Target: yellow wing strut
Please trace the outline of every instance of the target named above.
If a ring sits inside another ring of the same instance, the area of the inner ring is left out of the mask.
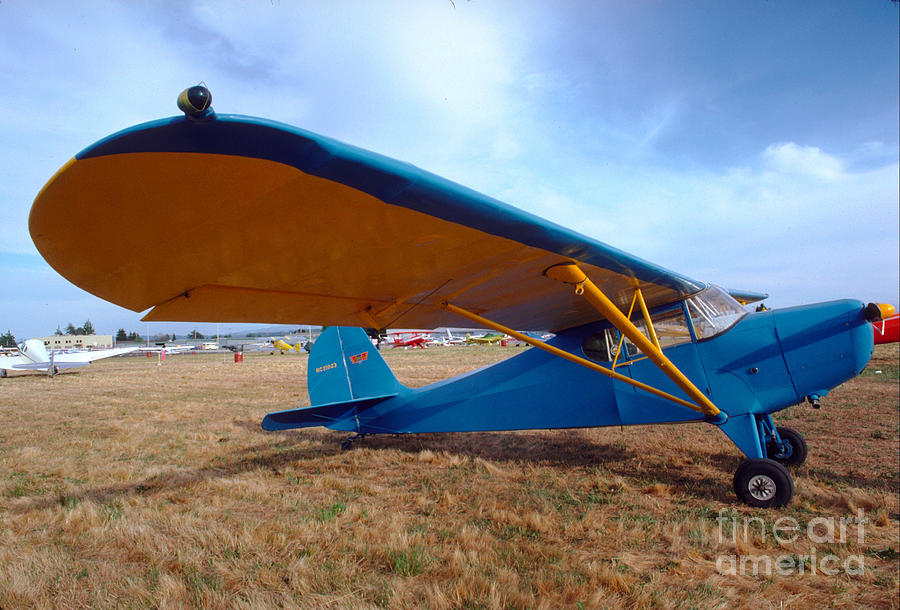
[[[573,354],[482,317],[474,313],[444,301],[441,306],[449,311],[478,324],[506,334],[526,343],[560,357],[581,365],[610,377],[641,389],[662,398],[666,399],[693,410],[705,413],[709,412],[688,401],[684,400],[653,387],[611,370],[591,361]],[[718,413],[718,409],[712,408],[716,410],[710,414]]]
[[[656,332],[651,320],[650,315],[638,283],[635,280],[634,293],[634,298],[638,300],[639,304],[647,326],[650,338],[657,349],[661,352],[661,349]]]
[[[549,268],[544,272],[547,277],[576,286],[576,294],[583,294],[590,303],[624,335],[628,337],[649,359],[697,404],[695,408],[710,416],[718,415],[720,411],[705,394],[698,389],[663,353],[661,349],[645,336],[585,274],[575,263],[563,263]],[[649,323],[649,316],[646,312],[646,306],[641,296],[639,300]]]

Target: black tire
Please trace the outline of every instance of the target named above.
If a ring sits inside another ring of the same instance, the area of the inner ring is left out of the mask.
[[[785,467],[776,461],[764,458],[746,460],[741,464],[735,473],[733,484],[735,493],[742,502],[751,506],[762,508],[778,508],[789,503],[794,493],[794,487],[792,477]]]
[[[804,463],[808,454],[808,448],[801,434],[791,428],[785,427],[778,427],[777,431],[783,443],[787,445],[786,450],[782,452],[779,447],[771,440],[766,443],[766,450],[769,458],[785,466],[789,467],[798,466]]]

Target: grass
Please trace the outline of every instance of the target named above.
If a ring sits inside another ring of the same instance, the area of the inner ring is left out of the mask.
[[[170,606],[458,608],[743,607],[898,607],[898,492],[898,391],[896,346],[880,346],[867,372],[830,393],[819,412],[800,405],[775,416],[803,434],[811,447],[808,462],[793,473],[797,489],[793,504],[781,511],[757,511],[736,503],[730,488],[733,473],[742,458],[725,437],[705,424],[581,430],[370,437],[346,453],[338,449],[344,434],[318,429],[265,434],[258,426],[264,413],[306,403],[305,355],[246,354],[242,365],[216,355],[171,357],[160,367],[154,359],[116,358],[57,376],[14,375],[0,383],[0,607],[166,607]],[[420,385],[493,362],[518,349],[474,347],[385,352],[401,382]],[[783,545],[774,538],[785,517],[804,527],[818,519],[847,519],[849,534],[844,542],[815,544],[805,535]],[[726,576],[715,564],[723,556],[755,557],[785,555],[806,573]],[[812,552],[864,559],[863,574],[810,574]],[[867,519],[861,540],[854,521],[860,509]],[[740,523],[753,518],[744,537]]]
[[[863,376],[884,376],[885,379],[890,380],[896,380],[900,379],[900,368],[897,364],[883,361],[871,363],[862,373]]]

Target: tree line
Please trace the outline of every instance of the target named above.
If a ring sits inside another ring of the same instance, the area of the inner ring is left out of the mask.
[[[141,342],[145,338],[136,332],[127,333],[123,328],[119,328],[115,336],[116,343],[125,341],[134,342]],[[168,342],[176,342],[176,334],[159,333],[150,337],[150,341],[155,343]],[[195,329],[186,335],[186,339],[206,339],[205,335]],[[230,333],[224,337],[231,337]]]
[[[74,335],[79,336],[97,334],[90,320],[86,320],[84,324],[76,328],[72,322],[68,323],[64,331],[58,326],[54,333],[54,336]],[[115,342],[143,342],[145,338],[135,331],[129,333],[123,328],[119,328],[115,335]],[[16,348],[18,343],[9,328],[5,334],[0,334],[0,347]],[[176,342],[176,334],[160,333],[151,337],[151,342]],[[186,335],[187,339],[203,340],[207,337],[195,329]],[[222,338],[231,338],[233,333],[228,333]],[[250,338],[256,333],[249,333]],[[258,336],[267,336],[262,334]]]
[[[92,335],[96,332],[90,320],[88,318],[82,326],[76,327],[70,322],[66,327],[65,332],[61,330],[59,325],[54,333],[55,336],[72,335]]]

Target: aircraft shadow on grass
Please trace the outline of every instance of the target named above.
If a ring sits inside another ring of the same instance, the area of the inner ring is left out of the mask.
[[[156,495],[203,482],[237,475],[258,469],[268,469],[278,474],[281,468],[298,461],[324,457],[340,452],[333,448],[333,441],[325,432],[318,435],[312,435],[307,446],[281,450],[279,442],[269,442],[236,452],[231,460],[224,463],[214,460],[206,465],[195,468],[172,470],[148,477],[139,481],[91,488],[64,494],[44,494],[37,496],[20,498],[11,508],[11,512],[22,513],[49,508],[55,505],[68,505],[88,500],[102,505],[116,498],[132,495]],[[227,442],[226,438],[218,442]]]
[[[675,494],[691,496],[701,500],[731,504],[732,499],[717,478],[699,477],[679,466],[646,466],[635,472],[634,460],[639,457],[635,451],[621,446],[621,442],[599,443],[578,435],[563,436],[537,433],[524,436],[498,432],[454,433],[427,435],[378,436],[367,440],[363,446],[370,449],[393,449],[411,454],[427,450],[499,462],[529,463],[552,466],[579,467],[601,466],[612,475],[618,475],[639,490],[653,482],[669,486]],[[335,432],[306,430],[276,433],[273,441],[233,452],[231,461],[223,463],[215,460],[202,467],[165,472],[136,482],[97,487],[71,493],[23,498],[11,507],[11,511],[19,514],[88,500],[101,505],[129,495],[154,496],[208,481],[237,475],[259,469],[266,469],[279,476],[283,469],[300,461],[313,460],[324,461],[344,453],[335,444]],[[847,476],[828,470],[816,469],[816,478],[826,484],[896,492],[892,480],[857,475]],[[719,453],[709,456],[709,468],[728,474],[742,458],[737,455]],[[259,428],[255,422],[247,421],[236,425],[256,432]],[[297,441],[305,441],[301,447]]]
[[[284,432],[275,435],[273,441],[236,451],[229,462],[214,461],[198,468],[169,471],[135,482],[97,487],[65,494],[43,495],[19,500],[10,510],[17,513],[46,509],[56,505],[70,505],[88,500],[101,505],[121,497],[133,495],[153,496],[215,479],[233,476],[259,469],[268,469],[278,476],[283,468],[304,460],[326,460],[344,453],[334,444],[335,432],[307,430]],[[525,437],[496,432],[465,434],[454,433],[416,436],[403,435],[395,437],[381,436],[366,441],[364,446],[373,449],[394,449],[412,454],[430,450],[500,462],[519,462],[563,466],[595,466],[601,463],[612,474],[633,479],[633,470],[627,464],[636,457],[634,451],[621,448],[617,443],[599,444],[575,435],[564,437],[536,434]],[[727,495],[719,489],[717,484],[703,485],[687,476],[681,476],[673,469],[650,473],[655,481],[676,486],[684,492],[709,500],[728,501]],[[258,432],[258,424],[248,421],[237,425]],[[447,448],[449,442],[456,443],[452,451]],[[728,456],[733,461],[737,461],[737,456]],[[305,441],[302,447],[295,443]],[[721,465],[731,467],[728,462]]]

